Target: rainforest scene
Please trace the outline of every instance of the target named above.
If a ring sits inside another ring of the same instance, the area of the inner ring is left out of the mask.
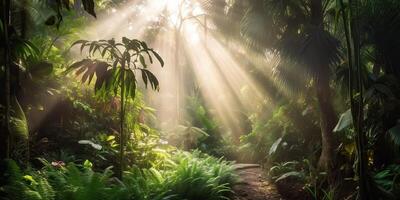
[[[400,200],[400,0],[0,0],[0,200]]]

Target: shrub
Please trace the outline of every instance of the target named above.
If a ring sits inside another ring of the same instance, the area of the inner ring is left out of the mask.
[[[132,199],[139,200],[180,200],[184,199],[191,200],[216,200],[227,199],[232,192],[231,188],[236,179],[231,163],[214,157],[203,154],[198,151],[190,152],[177,152],[172,155],[172,160],[166,160],[168,164],[163,165],[162,169],[151,168],[147,169],[136,166],[132,166],[125,172],[122,181],[114,177],[110,166],[101,172],[92,171],[93,164],[87,160],[80,164],[70,163],[66,164],[61,161],[51,163],[44,159],[38,159],[43,163],[44,167],[39,170],[29,169],[22,171],[13,160],[8,161],[7,172],[5,175],[7,182],[6,186],[0,189],[6,194],[4,199],[23,200],[89,200],[93,199],[104,200],[128,200]]]

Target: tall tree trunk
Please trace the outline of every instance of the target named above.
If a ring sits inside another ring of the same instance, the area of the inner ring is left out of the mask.
[[[333,131],[336,121],[336,116],[332,105],[331,96],[331,89],[329,85],[330,75],[329,66],[315,66],[315,69],[321,69],[319,73],[316,78],[316,85],[315,85],[320,111],[321,140],[322,149],[318,165],[321,170],[325,170],[328,174],[328,181],[332,187],[335,182],[335,175],[334,171],[335,167],[334,158],[334,150],[336,143],[333,135]],[[324,31],[323,18],[323,11],[322,0],[311,0],[311,24],[320,29]],[[322,62],[319,64],[324,65]]]
[[[357,164],[359,180],[359,198],[362,200],[374,199],[370,194],[370,178],[368,172],[367,140],[366,134],[364,132],[364,92],[363,82],[362,77],[363,71],[361,65],[360,41],[359,22],[359,0],[349,0],[349,4],[352,5],[349,10],[351,18],[350,23],[350,31],[354,49],[353,57],[350,58],[353,64],[352,70],[354,69],[355,72],[354,77],[349,76],[350,82],[354,78],[356,83],[354,90],[354,95],[350,94],[352,99],[357,93],[358,99],[355,104],[352,108],[353,118],[353,122],[356,134],[357,154],[358,154],[357,159],[358,163]]]
[[[24,40],[27,38],[28,26],[28,12],[27,8],[29,7],[27,0],[20,0],[19,11],[19,18],[21,26],[20,37],[20,38]],[[15,81],[13,90],[12,95],[15,95],[16,98],[18,102],[19,102],[22,97],[22,93],[21,78],[20,71],[19,67],[15,67],[15,70],[13,76],[15,77]],[[26,166],[29,166],[30,156],[30,142],[31,136],[30,138],[29,126],[27,135],[26,144],[25,142],[26,147],[25,156],[26,154],[25,162]]]
[[[121,93],[120,120],[120,168],[118,176],[122,181],[123,172],[125,167],[124,161],[125,141],[124,127],[125,117],[125,72],[125,67],[124,64],[121,68],[121,75],[120,79],[121,83]]]
[[[5,44],[4,49],[4,66],[5,70],[4,79],[4,107],[5,105],[4,114],[4,120],[2,126],[1,137],[1,142],[0,146],[1,154],[1,158],[0,156],[1,162],[5,158],[10,158],[10,95],[11,97],[10,88],[10,68],[11,64],[10,45],[9,39],[8,30],[10,19],[10,0],[3,0],[2,3],[3,11],[2,9],[3,14],[2,18]]]

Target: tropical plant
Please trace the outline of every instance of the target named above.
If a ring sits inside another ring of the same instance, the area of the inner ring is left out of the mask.
[[[317,151],[319,147],[318,126],[318,119],[312,111],[313,107],[307,101],[301,100],[293,102],[288,102],[278,107],[270,114],[261,113],[261,115],[254,115],[251,117],[252,125],[252,129],[250,133],[241,137],[241,143],[240,150],[244,156],[253,161],[270,164],[277,162],[284,162],[290,160],[302,160],[308,153],[304,152],[313,152]],[[315,160],[311,155],[309,160]]]
[[[70,10],[78,0],[74,0],[76,1],[64,1],[48,2],[44,1],[44,4],[54,11],[55,15],[50,16],[46,21],[46,25],[57,25],[58,28],[63,20],[63,10]],[[88,13],[94,17],[96,17],[95,8],[95,1],[93,0],[80,0],[81,5],[83,5],[84,10]],[[40,0],[38,1],[43,1],[41,0]]]
[[[21,170],[12,159],[8,161],[7,172],[3,175],[8,184],[1,188],[1,192],[5,194],[4,199],[39,200],[37,199],[54,200],[72,199],[73,200],[102,199],[106,200],[117,199],[161,200],[174,199],[178,200],[183,199],[216,199],[220,200],[225,199],[231,194],[231,187],[236,180],[231,163],[195,151],[194,153],[184,152],[178,152],[173,155],[173,159],[168,161],[169,164],[161,169],[152,168],[146,169],[139,168],[133,164],[124,174],[122,181],[114,178],[110,167],[100,172],[93,171],[93,166],[92,162],[85,160],[82,164],[66,163],[59,161],[54,161],[50,162],[44,159],[39,159],[44,166],[39,170],[31,169]]]
[[[198,151],[194,151],[193,153],[181,152],[175,155],[175,162],[172,166],[175,170],[166,177],[166,184],[169,188],[170,194],[175,194],[176,196],[172,199],[191,199],[195,200],[206,199],[226,199],[232,192],[231,188],[236,180],[236,178],[234,174],[232,165],[228,162],[203,154]]]
[[[0,103],[4,106],[4,118],[1,123],[1,127],[5,130],[0,139],[4,144],[0,145],[3,148],[1,158],[8,158],[13,150],[13,144],[10,144],[14,133],[10,129],[11,118],[10,114],[12,109],[11,106],[12,97],[17,95],[20,89],[19,74],[24,70],[27,59],[34,59],[34,56],[37,56],[38,50],[31,42],[26,39],[27,35],[28,29],[32,27],[29,23],[33,12],[29,11],[36,11],[36,15],[40,15],[44,12],[38,12],[34,8],[33,4],[37,5],[41,4],[49,10],[49,9],[53,10],[55,14],[46,20],[46,25],[53,25],[57,22],[57,26],[59,26],[62,20],[62,9],[69,9],[72,2],[70,1],[61,1],[51,2],[39,0],[31,2],[25,0],[17,1],[11,0],[1,1],[2,15],[0,16],[1,26],[1,37],[2,45],[0,50],[3,56],[0,61],[2,68],[1,81],[4,82],[4,87],[0,90],[5,94]],[[82,2],[86,11],[92,15],[95,16],[93,0],[83,0]]]
[[[392,192],[394,196],[398,196],[399,195],[399,191],[400,183],[398,179],[400,174],[400,166],[398,165],[389,165],[389,166],[380,171],[377,172],[373,177],[376,183],[387,191]]]
[[[295,161],[288,161],[290,162],[278,163],[276,164],[269,169],[269,174],[274,181],[275,179],[275,182],[278,182],[287,178],[291,177],[295,177],[303,179],[305,178],[304,172],[298,171],[296,170],[297,166],[298,168],[299,162]]]
[[[117,42],[113,39],[109,40],[90,41],[82,40],[77,41],[73,45],[80,45],[81,52],[87,47],[89,58],[76,62],[67,69],[67,73],[73,70],[77,70],[76,75],[82,75],[81,81],[90,83],[96,74],[96,79],[94,87],[95,93],[100,97],[104,98],[112,94],[115,96],[119,94],[121,98],[120,113],[120,161],[120,176],[122,176],[122,172],[124,168],[124,160],[125,142],[127,139],[124,133],[126,98],[135,98],[137,83],[136,75],[137,71],[141,71],[142,79],[146,86],[149,83],[152,89],[159,90],[159,82],[153,73],[148,70],[148,62],[153,63],[153,55],[160,63],[162,67],[164,64],[162,58],[152,49],[148,47],[146,43],[135,39],[131,40],[123,36],[122,43]],[[100,56],[102,59],[95,59],[95,56]]]
[[[285,87],[294,89],[299,87],[312,85],[315,90],[315,96],[317,97],[320,114],[321,134],[322,150],[319,163],[320,168],[328,171],[332,178],[329,180],[333,181],[334,157],[335,140],[332,131],[336,121],[336,116],[332,105],[331,90],[329,84],[331,77],[331,71],[330,67],[336,64],[340,61],[339,41],[328,31],[330,27],[326,26],[327,19],[326,17],[327,7],[332,1],[313,0],[307,1],[288,1],[261,0],[250,2],[246,8],[246,12],[242,15],[240,28],[243,39],[253,47],[263,52],[267,49],[276,54],[280,61],[276,67],[274,73],[277,78]],[[304,75],[301,79],[298,75]],[[318,58],[314,57],[319,54]]]
[[[129,170],[124,172],[123,180],[122,182],[125,189],[127,193],[127,199],[154,200],[162,200],[173,199],[174,195],[167,195],[168,189],[164,183],[165,183],[166,178],[162,171],[153,168],[147,169],[141,169],[133,165]]]
[[[41,199],[46,200],[55,200],[55,192],[47,180],[47,179],[39,176],[31,175],[24,175],[23,173],[17,165],[13,160],[7,160],[7,169],[5,174],[3,178],[5,178],[8,184],[2,189],[5,194],[4,199],[27,200],[37,200]]]

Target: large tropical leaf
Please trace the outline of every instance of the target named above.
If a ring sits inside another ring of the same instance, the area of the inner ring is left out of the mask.
[[[292,177],[300,178],[304,177],[304,173],[296,171],[290,171],[292,172],[288,172],[283,174],[276,179],[275,182],[278,182],[286,179]]]
[[[341,114],[339,119],[338,122],[333,130],[333,132],[338,132],[343,130],[350,126],[353,122],[351,110],[349,108],[347,111]]]
[[[129,39],[123,36],[122,43],[117,43],[114,39],[94,41],[80,40],[74,42],[72,46],[79,45],[82,53],[84,49],[87,49],[90,57],[73,63],[65,72],[68,73],[74,70],[76,75],[81,77],[81,82],[90,84],[93,78],[96,77],[94,88],[96,94],[101,97],[105,97],[110,94],[117,95],[120,90],[121,83],[125,84],[123,94],[127,97],[135,98],[137,85],[137,78],[136,71],[141,71],[142,79],[146,87],[149,84],[153,90],[159,90],[159,82],[155,75],[150,71],[148,61],[151,65],[153,62],[153,56],[157,59],[161,66],[164,66],[164,62],[159,54],[155,51],[147,46],[145,42],[134,39]],[[92,59],[91,56],[100,56],[102,59]]]
[[[272,145],[269,151],[269,155],[273,155],[277,150],[279,146],[282,141],[283,138],[281,137],[277,139]]]
[[[97,150],[101,150],[102,148],[102,146],[93,142],[94,141],[88,140],[79,140],[78,143],[80,144],[89,145],[93,148]]]

